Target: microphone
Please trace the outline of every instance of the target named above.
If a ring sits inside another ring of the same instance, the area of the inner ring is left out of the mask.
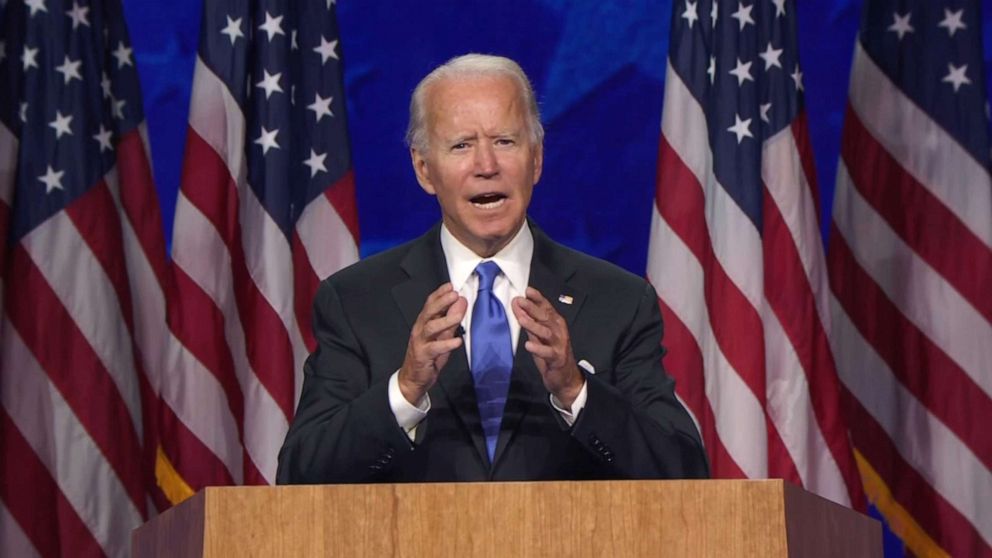
[[[454,333],[454,337],[463,337],[465,334],[465,330],[463,326],[459,324]]]

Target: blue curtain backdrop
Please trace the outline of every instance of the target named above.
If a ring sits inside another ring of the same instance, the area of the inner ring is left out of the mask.
[[[409,95],[419,78],[438,64],[455,55],[471,51],[502,54],[518,60],[534,81],[547,130],[545,171],[530,212],[552,238],[614,262],[637,274],[644,274],[655,173],[672,2],[664,0],[542,0],[494,2],[488,0],[407,2],[403,1],[339,0],[340,50],[344,60],[348,112],[358,196],[363,257],[417,236],[439,217],[434,200],[422,192],[413,177],[403,140]],[[124,0],[142,82],[151,146],[168,239],[179,179],[193,63],[196,55],[201,0]],[[806,102],[823,200],[823,223],[828,225],[850,65],[862,4],[860,0],[818,0],[798,3]],[[983,31],[992,31],[991,9],[984,3]],[[991,67],[992,49],[986,42],[986,68]]]

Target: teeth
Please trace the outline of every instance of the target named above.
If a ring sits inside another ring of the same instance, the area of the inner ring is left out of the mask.
[[[505,202],[507,198],[501,198],[495,201],[486,203],[472,202],[472,205],[477,208],[484,209],[495,209],[501,207]]]

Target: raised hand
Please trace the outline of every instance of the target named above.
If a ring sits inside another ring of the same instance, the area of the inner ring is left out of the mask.
[[[526,290],[526,297],[515,297],[511,304],[514,313],[521,326],[529,335],[525,345],[526,350],[531,353],[546,388],[567,410],[578,395],[585,381],[577,366],[572,350],[567,323],[548,300],[536,289],[529,286]]]
[[[429,295],[412,328],[403,364],[398,375],[399,388],[405,399],[415,406],[434,384],[440,371],[447,362],[451,352],[461,346],[463,341],[461,337],[456,337],[455,333],[467,310],[467,300],[456,293],[450,283],[446,283]]]

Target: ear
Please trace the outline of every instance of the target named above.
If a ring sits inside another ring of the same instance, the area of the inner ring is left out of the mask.
[[[533,157],[534,157],[533,163],[534,165],[534,186],[538,183],[542,174],[543,168],[543,144],[538,144],[535,149]]]
[[[418,182],[423,190],[430,195],[436,195],[436,191],[432,182],[430,175],[429,165],[424,153],[415,148],[410,148],[411,161]]]

